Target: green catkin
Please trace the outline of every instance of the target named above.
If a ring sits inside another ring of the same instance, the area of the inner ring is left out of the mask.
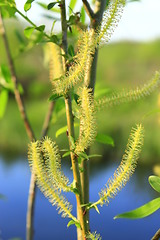
[[[43,193],[49,200],[52,204],[57,206],[57,208],[62,215],[62,217],[67,217],[76,220],[76,219],[71,213],[72,209],[72,205],[68,202],[62,194],[54,188],[54,185],[50,181],[50,177],[48,177],[42,156],[41,145],[42,144],[38,141],[34,142],[31,142],[29,146],[28,155],[29,164],[31,168],[31,171],[35,173],[36,179],[37,185],[38,185],[40,189]]]
[[[132,129],[128,142],[127,146],[120,165],[114,173],[113,177],[110,178],[107,183],[104,189],[99,193],[100,199],[97,203],[99,203],[102,205],[106,203],[107,204],[109,203],[109,199],[114,198],[120,190],[124,187],[135,170],[137,163],[138,158],[143,144],[144,132],[142,125],[137,125],[136,128],[132,128]]]
[[[135,90],[123,91],[119,93],[116,93],[112,95],[107,97],[103,97],[103,98],[96,101],[95,102],[95,108],[99,110],[100,110],[104,107],[111,107],[127,102],[136,101],[143,97],[150,95],[160,84],[160,72],[156,72],[154,78],[146,84],[145,84],[141,87],[137,87]]]
[[[57,190],[69,191],[70,189],[68,185],[69,184],[69,180],[61,171],[61,159],[58,147],[56,143],[51,141],[51,139],[47,137],[45,137],[42,142],[41,146],[43,154],[45,161],[47,172],[48,176],[54,185]]]
[[[92,89],[88,89],[87,87],[83,87],[80,91],[81,92],[80,95],[79,103],[80,109],[80,133],[79,138],[76,143],[75,153],[76,151],[77,155],[79,152],[84,152],[84,150],[88,148],[93,142],[96,136],[96,120],[95,113],[94,102],[93,98]]]

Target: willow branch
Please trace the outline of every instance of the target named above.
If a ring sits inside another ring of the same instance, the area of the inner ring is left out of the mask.
[[[91,7],[88,1],[86,0],[82,0],[84,7],[86,11],[86,12],[91,20],[95,18],[95,16],[94,12]]]
[[[36,139],[35,138],[35,137],[32,129],[30,124],[26,113],[25,108],[23,101],[23,100],[18,89],[18,80],[17,78],[15,69],[14,64],[9,47],[9,45],[7,37],[5,32],[5,28],[4,23],[0,12],[0,25],[1,33],[4,43],[6,51],[8,61],[9,65],[9,67],[11,75],[11,79],[13,83],[14,87],[14,93],[15,97],[19,110],[22,119],[24,123],[27,134],[30,140]]]
[[[73,172],[73,176],[76,183],[76,187],[79,193],[80,194],[76,194],[77,208],[77,212],[80,222],[82,234],[83,239],[85,239],[86,233],[86,228],[83,215],[83,210],[81,206],[82,202],[82,196],[81,185],[79,168],[78,161],[77,157],[71,151],[71,159]],[[74,129],[74,121],[72,111],[71,95],[70,92],[68,92],[65,97],[66,114],[67,120],[68,130],[69,136],[75,138]],[[62,36],[62,48],[66,56],[67,52],[67,28],[66,13],[65,0],[61,0],[61,16]],[[65,70],[67,70],[67,67],[65,62]],[[71,150],[71,144],[69,139],[70,148]]]
[[[98,49],[96,49],[94,54],[90,56],[87,62],[87,65],[84,79],[84,83],[88,88],[92,88],[92,91],[94,95],[94,91],[96,79],[97,59],[98,59]],[[91,29],[92,27],[91,37],[90,39],[94,41],[95,36],[96,32],[96,28],[100,25],[102,18],[102,16],[106,6],[106,0],[97,0],[95,4],[95,8],[93,17],[91,20]],[[82,194],[83,205],[89,203],[89,160],[85,159],[84,161],[83,159],[81,166],[83,170],[83,171],[81,174]],[[87,211],[84,217],[85,225],[87,226],[87,230],[88,232],[90,228],[89,223],[89,211]],[[87,155],[89,152],[89,148],[87,151]]]
[[[160,228],[155,234],[152,239],[153,240],[159,240],[160,238]]]

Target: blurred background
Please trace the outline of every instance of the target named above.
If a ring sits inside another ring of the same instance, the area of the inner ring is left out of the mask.
[[[159,140],[160,130],[160,101],[159,88],[151,96],[132,103],[128,103],[109,109],[101,111],[98,116],[98,132],[109,135],[115,143],[111,145],[95,143],[91,149],[92,153],[104,156],[91,159],[91,168],[90,173],[91,179],[90,188],[90,195],[91,201],[96,201],[100,190],[112,175],[120,162],[125,149],[130,130],[137,123],[143,123],[145,128],[145,137],[144,144],[136,172],[127,185],[107,207],[100,208],[100,215],[91,210],[91,230],[101,233],[102,238],[111,240],[120,239],[150,239],[159,228],[159,211],[148,218],[134,221],[128,220],[113,220],[113,217],[119,213],[133,209],[158,196],[149,186],[147,178],[153,173],[154,167],[160,164],[160,144]],[[113,35],[109,44],[102,48],[99,53],[95,94],[97,98],[103,88],[107,92],[133,88],[143,84],[151,79],[160,66],[160,16],[159,12],[160,6],[159,0],[144,0],[142,1],[133,1],[128,3],[118,27]],[[0,120],[0,194],[4,194],[4,199],[0,201],[0,240],[17,239],[25,239],[25,224],[30,176],[30,171],[27,160],[27,146],[29,142],[13,94],[10,93],[5,114]],[[49,106],[49,98],[52,94],[52,89],[49,80],[49,71],[45,44],[36,44],[36,39],[31,43],[24,35],[23,30],[28,24],[17,16],[20,21],[16,19],[5,19],[5,25],[11,52],[13,57],[17,75],[23,89],[23,96],[28,116],[37,139],[40,138],[43,122]],[[38,190],[36,199],[35,220],[35,240],[54,239],[76,239],[76,231],[74,227],[67,228],[67,219],[63,219]],[[55,135],[58,129],[66,125],[63,99],[55,106],[48,135],[58,143],[61,149],[67,148],[67,136],[63,134],[56,139]],[[37,25],[46,24],[46,31],[51,30],[53,19],[60,17],[57,13],[47,17],[48,12],[35,3],[27,14]],[[3,41],[0,35],[0,65],[8,65]],[[70,163],[68,158],[63,158],[62,167],[72,182],[72,175],[70,169]],[[23,11],[24,1],[17,1],[17,8]],[[61,29],[57,19],[55,26],[56,33]],[[68,195],[69,200],[75,205],[75,200],[72,195]],[[81,5],[76,5],[75,12],[79,9]]]

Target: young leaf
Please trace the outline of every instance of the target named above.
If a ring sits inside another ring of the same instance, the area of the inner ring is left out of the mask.
[[[72,226],[70,225],[74,225],[78,228],[81,228],[80,223],[78,221],[70,220],[67,225],[67,227]]]
[[[24,35],[28,38],[30,38],[31,35],[35,28],[36,27],[28,27],[24,29]]]
[[[98,133],[96,137],[96,141],[104,144],[108,144],[112,146],[113,148],[114,146],[114,141],[110,136],[103,134]]]
[[[126,212],[118,215],[113,218],[115,219],[120,218],[137,219],[146,217],[150,215],[156,211],[160,208],[160,198],[157,198],[140,207],[132,211]]]
[[[48,4],[43,3],[39,2],[36,3],[44,9],[48,10]],[[50,9],[52,12],[60,13],[60,9],[58,8],[54,8]]]
[[[45,28],[45,25],[41,25],[35,28],[35,29],[41,32],[43,32]]]
[[[49,10],[53,8],[58,2],[52,2],[50,3],[49,3],[47,7],[48,9]]]
[[[84,6],[82,6],[81,11],[81,21],[84,25],[85,23],[85,11]]]
[[[26,12],[30,10],[31,6],[31,5],[34,0],[27,0],[27,1],[24,6],[24,11]]]
[[[149,178],[149,182],[152,188],[158,192],[160,193],[160,177],[156,176],[150,176]]]
[[[72,13],[72,11],[73,11],[76,4],[77,0],[70,0],[69,8],[69,12]]]
[[[69,45],[68,50],[68,54],[72,57],[74,57],[75,53],[74,51],[74,47],[71,45]]]
[[[0,120],[2,118],[5,112],[6,107],[8,98],[8,91],[4,89],[0,92]]]
[[[67,124],[66,126],[65,126],[61,128],[56,131],[56,138],[60,135],[64,133],[66,133],[66,132],[68,128]]]

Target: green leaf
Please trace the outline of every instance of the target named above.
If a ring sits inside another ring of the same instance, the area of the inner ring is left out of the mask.
[[[29,9],[30,10],[32,2],[36,1],[34,0],[27,0],[25,4],[24,5],[24,10],[26,13]]]
[[[88,155],[84,152],[80,152],[79,154],[78,152],[78,156],[83,159],[89,159]]]
[[[35,29],[41,32],[43,32],[45,28],[45,25],[41,25],[35,28]]]
[[[149,182],[152,188],[158,192],[160,193],[160,177],[156,176],[150,176],[149,178]]]
[[[1,119],[4,115],[7,104],[8,98],[8,91],[4,89],[2,89],[2,91],[0,93],[0,117]]]
[[[35,27],[28,27],[24,29],[24,34],[27,38],[31,38],[30,37],[32,33],[35,29]]]
[[[98,157],[102,157],[102,155],[96,154],[90,154],[92,155],[88,155],[89,160],[91,158]]]
[[[38,5],[47,10],[48,10],[48,4],[43,3],[39,2],[37,2]],[[54,8],[50,9],[52,12],[60,13],[60,9],[58,8]]]
[[[74,48],[72,45],[69,45],[68,50],[68,54],[72,57],[76,56],[75,55]]]
[[[66,133],[66,132],[68,128],[67,124],[66,126],[65,126],[61,128],[56,131],[56,138],[61,135],[61,134]]]
[[[74,10],[77,0],[70,0],[69,9],[69,13],[72,13],[73,9]]]
[[[160,198],[157,198],[140,207],[134,210],[120,214],[114,217],[114,219],[120,218],[137,219],[146,217],[150,215],[156,211],[160,208]]]
[[[110,145],[114,147],[114,140],[112,139],[113,138],[107,135],[98,133],[96,137],[96,141],[104,144]]]
[[[68,128],[67,124],[66,126],[63,127],[57,130],[55,136],[56,134],[56,138],[61,135],[61,134],[66,133],[66,132]],[[80,124],[75,123],[74,126],[75,127],[76,127]]]
[[[85,23],[85,11],[84,6],[82,6],[81,11],[81,21],[84,25]]]
[[[7,83],[11,83],[11,76],[10,71],[8,67],[9,66],[7,66],[3,64],[1,66],[1,73]]]
[[[82,228],[81,227],[79,222],[74,220],[70,220],[67,225],[67,227],[72,226],[70,225],[74,225],[78,228]]]
[[[70,155],[70,151],[67,152],[62,155],[63,158],[69,156]]]
[[[48,4],[47,9],[49,10],[53,8],[57,3],[60,3],[58,2],[52,2]]]

